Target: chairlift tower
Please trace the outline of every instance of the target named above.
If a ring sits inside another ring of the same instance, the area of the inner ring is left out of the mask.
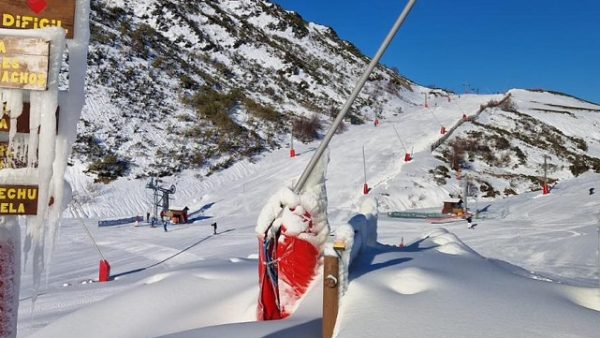
[[[151,177],[149,182],[146,185],[146,189],[153,189],[153,205],[152,203],[153,213],[151,223],[153,225],[158,221],[159,217],[159,213],[158,209],[160,208],[162,213],[168,211],[169,207],[169,196],[175,193],[176,189],[175,185],[171,185],[168,189],[160,186],[161,180],[157,178]]]

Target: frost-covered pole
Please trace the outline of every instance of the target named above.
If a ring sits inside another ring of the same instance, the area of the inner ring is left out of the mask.
[[[20,257],[20,230],[17,216],[6,216],[0,218],[0,337],[15,337],[16,335],[18,305],[20,278],[20,268],[21,264]]]
[[[407,4],[383,42],[373,59],[371,61],[364,73],[358,81],[353,91],[337,116],[321,144],[311,159],[294,188],[294,192],[299,193],[301,192],[305,184],[328,145],[335,132],[352,105],[354,101],[362,89],[368,78],[377,65],[396,34],[415,4],[417,0],[409,0],[408,4]]]

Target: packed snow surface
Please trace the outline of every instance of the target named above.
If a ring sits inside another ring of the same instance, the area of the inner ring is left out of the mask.
[[[99,228],[96,221],[146,214],[151,192],[144,189],[146,182],[122,179],[107,185],[93,184],[78,165],[67,169],[78,207],[66,211],[47,281],[32,309],[31,271],[24,270],[20,302],[19,337],[288,337],[316,337],[321,335],[321,283],[315,282],[291,318],[282,321],[254,322],[258,294],[256,222],[259,212],[272,195],[293,184],[315,150],[316,144],[296,144],[297,158],[291,159],[287,148],[264,155],[252,162],[243,161],[207,178],[196,178],[192,172],[163,182],[178,185],[173,204],[190,207],[192,223],[153,228],[143,223]],[[600,330],[600,296],[597,261],[599,193],[589,195],[588,189],[595,186],[600,191],[598,174],[588,173],[577,178],[561,180],[547,196],[532,192],[504,199],[470,201],[471,208],[483,210],[473,221],[474,229],[467,229],[466,222],[449,223],[443,229],[420,220],[406,220],[386,217],[384,204],[370,223],[376,222],[376,242],[367,243],[350,267],[348,287],[342,299],[336,331],[337,337],[545,337],[595,337]],[[330,160],[327,171],[328,216],[333,233],[359,213],[374,215],[375,202],[365,203],[362,194],[363,182],[362,145],[366,146],[367,180],[375,201],[384,197],[398,210],[409,209],[416,184],[422,187],[418,207],[439,209],[450,192],[460,191],[459,181],[439,188],[426,174],[435,160],[428,148],[439,136],[440,124],[451,124],[495,96],[465,95],[450,102],[440,97],[435,113],[422,107],[407,107],[404,114],[384,119],[378,128],[370,124],[351,127],[347,132],[335,136],[330,146]],[[111,266],[112,282],[96,284],[99,256],[83,226],[88,227]],[[403,163],[405,149],[398,143],[392,123],[409,146],[415,146],[414,161]],[[216,236],[209,224],[218,222]],[[524,100],[529,93],[516,93]]]

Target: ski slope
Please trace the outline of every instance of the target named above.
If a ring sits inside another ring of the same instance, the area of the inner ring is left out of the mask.
[[[316,282],[291,319],[274,322],[254,322],[257,295],[257,243],[253,225],[265,201],[282,186],[290,186],[302,171],[318,144],[295,144],[298,157],[290,160],[288,148],[261,155],[252,162],[244,161],[206,178],[197,178],[192,171],[164,181],[164,185],[176,184],[177,190],[172,205],[189,206],[194,223],[170,226],[168,232],[142,224],[97,228],[97,220],[146,214],[150,195],[144,181],[121,179],[106,186],[94,185],[78,166],[69,167],[68,178],[81,209],[67,209],[48,273],[47,283],[32,303],[31,272],[26,270],[22,276],[19,328],[20,337],[240,337],[311,337],[320,335],[320,285]],[[449,224],[444,231],[426,222],[391,219],[380,213],[378,232],[379,246],[371,248],[353,264],[348,291],[341,304],[338,337],[396,337],[400,332],[419,337],[563,337],[589,337],[600,331],[600,303],[596,259],[599,194],[588,195],[588,188],[598,184],[599,175],[591,173],[559,183],[548,197],[534,192],[497,201],[479,200],[477,207],[487,210],[474,220],[475,230],[466,229],[466,223]],[[416,200],[421,207],[439,207],[450,192],[459,191],[458,181],[441,188],[425,174],[435,161],[428,148],[439,136],[440,124],[449,126],[491,99],[499,99],[502,95],[465,95],[448,102],[444,96],[430,101],[431,109],[398,102],[405,113],[387,116],[377,128],[370,123],[352,127],[332,140],[327,178],[329,220],[333,230],[355,215],[363,186],[362,150],[365,146],[367,178],[373,196],[388,203],[379,208],[408,209]],[[78,219],[88,226],[107,260],[112,264],[113,282],[96,284],[99,256]],[[403,163],[406,149],[414,147],[414,161]],[[394,246],[403,240],[409,247],[403,251]],[[218,222],[218,235],[212,235],[212,222]],[[392,126],[396,126],[404,145],[396,137]]]

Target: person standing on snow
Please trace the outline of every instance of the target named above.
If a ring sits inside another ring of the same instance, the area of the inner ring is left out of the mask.
[[[466,220],[468,224],[468,229],[473,229],[472,218],[471,214],[470,216],[469,214],[466,218]]]
[[[216,236],[217,232],[217,223],[215,222],[210,225],[213,227],[213,234],[215,234]]]

